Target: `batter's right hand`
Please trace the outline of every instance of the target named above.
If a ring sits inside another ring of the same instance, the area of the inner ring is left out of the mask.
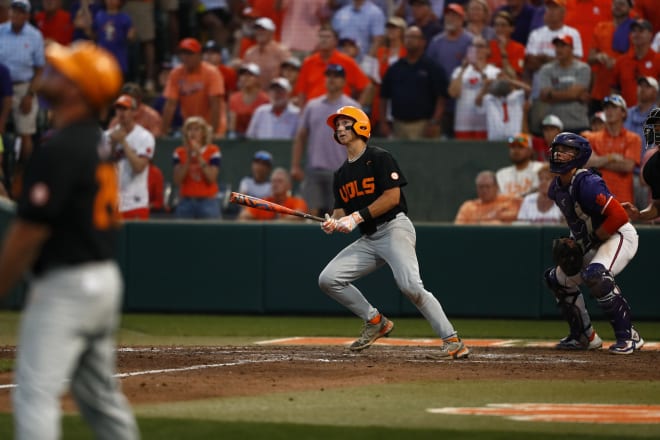
[[[331,218],[326,212],[325,217],[325,221],[320,224],[321,229],[327,234],[331,234],[336,230],[337,226],[337,220],[333,218]]]

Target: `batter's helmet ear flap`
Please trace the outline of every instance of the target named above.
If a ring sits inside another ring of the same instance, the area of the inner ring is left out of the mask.
[[[345,116],[354,120],[355,122],[352,127],[353,131],[359,136],[363,138],[365,142],[370,138],[371,130],[371,126],[369,118],[365,112],[358,108],[353,106],[345,106],[340,108],[333,114],[327,118],[327,123],[333,130],[336,130],[335,121],[338,116]],[[335,139],[336,141],[336,134]]]

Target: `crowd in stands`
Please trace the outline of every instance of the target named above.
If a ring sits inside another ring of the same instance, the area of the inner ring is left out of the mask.
[[[536,204],[541,213],[546,209],[541,177],[549,143],[560,130],[584,134],[595,149],[591,165],[597,167],[621,202],[631,201],[645,207],[648,194],[637,178],[646,147],[641,126],[649,111],[657,105],[660,74],[660,9],[654,0],[314,0],[0,0],[0,126],[2,161],[0,194],[16,198],[20,192],[22,168],[49,128],[49,110],[33,90],[44,65],[45,44],[73,45],[78,40],[91,40],[113,53],[123,68],[125,83],[120,99],[101,119],[127,185],[149,185],[156,194],[127,190],[133,200],[121,205],[127,218],[145,218],[143,209],[162,210],[162,175],[152,162],[157,138],[173,136],[182,140],[171,161],[178,198],[177,216],[184,218],[219,218],[216,193],[221,166],[221,146],[224,139],[290,139],[292,147],[290,168],[285,175],[278,171],[279,187],[290,188],[299,183],[306,207],[317,216],[332,209],[331,175],[347,157],[324,120],[342,105],[360,106],[370,116],[375,138],[492,141],[509,146],[512,169],[480,173],[477,177],[477,206],[463,206],[455,221],[464,223],[468,217],[510,222],[518,221],[511,208]],[[245,187],[270,188],[270,171]],[[535,219],[554,219],[554,213],[536,214]],[[272,163],[263,151],[255,161]],[[503,199],[505,208],[489,211]],[[534,202],[522,200],[535,192]],[[514,181],[502,182],[505,173]]]

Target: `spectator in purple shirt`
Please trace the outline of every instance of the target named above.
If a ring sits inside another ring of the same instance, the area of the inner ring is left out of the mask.
[[[93,34],[98,45],[110,51],[118,60],[125,78],[128,72],[128,54],[129,42],[135,38],[135,30],[128,14],[120,11],[121,4],[121,0],[105,0],[106,9],[98,11],[94,17],[92,27]]]

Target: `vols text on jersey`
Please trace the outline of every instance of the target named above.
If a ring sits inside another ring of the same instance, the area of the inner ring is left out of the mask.
[[[375,189],[374,177],[365,177],[361,181],[355,180],[345,183],[339,190],[339,194],[341,198],[345,203],[352,199],[366,195],[374,193]]]

